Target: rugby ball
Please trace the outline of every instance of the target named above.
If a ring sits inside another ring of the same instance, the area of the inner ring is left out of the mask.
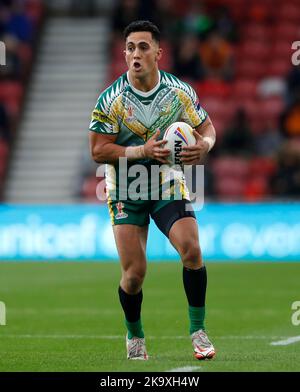
[[[164,140],[168,140],[164,147],[170,150],[171,152],[168,158],[171,166],[178,167],[182,167],[182,164],[180,155],[182,151],[183,147],[194,145],[196,142],[195,136],[193,134],[193,128],[188,124],[184,122],[175,122],[168,127],[165,132],[163,138]]]

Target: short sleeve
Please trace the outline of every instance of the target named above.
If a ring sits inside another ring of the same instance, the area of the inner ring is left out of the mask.
[[[118,123],[116,117],[112,108],[111,107],[109,111],[102,103],[102,96],[100,95],[97,103],[92,113],[90,125],[89,130],[94,132],[106,134],[116,134],[119,132],[119,128]]]
[[[202,124],[206,119],[208,115],[206,111],[201,107],[198,96],[193,89],[189,85],[189,93],[185,92],[186,91],[181,91],[180,97],[183,104],[182,121],[186,122],[190,125],[195,128]]]

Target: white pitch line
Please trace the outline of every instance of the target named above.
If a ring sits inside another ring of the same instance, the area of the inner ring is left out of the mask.
[[[167,370],[164,372],[192,372],[197,370],[199,370],[197,371],[202,370],[200,366],[184,366],[186,367],[182,367],[171,369],[172,370]]]
[[[290,337],[286,339],[273,342],[270,343],[270,345],[277,346],[283,346],[295,343],[300,341],[300,336],[296,336],[294,337]]]
[[[106,340],[123,339],[125,335],[93,335],[71,334],[0,334],[0,338],[12,338],[47,339],[102,339]],[[295,339],[284,336],[279,336],[247,335],[224,335],[222,336],[213,336],[214,339],[231,340],[251,340],[290,339]],[[147,335],[146,339],[156,340],[189,340],[189,335],[181,336],[180,335],[174,336],[168,335],[156,336]]]

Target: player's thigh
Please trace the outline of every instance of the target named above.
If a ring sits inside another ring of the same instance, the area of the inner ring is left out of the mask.
[[[142,272],[146,272],[146,247],[148,231],[148,225],[144,226],[132,225],[130,224],[114,225],[113,230],[116,244],[120,259],[122,268],[125,272],[130,269]]]

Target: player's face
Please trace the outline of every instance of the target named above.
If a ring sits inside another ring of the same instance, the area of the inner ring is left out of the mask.
[[[162,50],[159,46],[157,42],[152,38],[152,34],[149,32],[134,32],[129,35],[126,40],[126,48],[124,52],[129,71],[134,77],[139,78],[143,78],[152,73],[157,71],[157,61],[161,58],[161,54]]]

